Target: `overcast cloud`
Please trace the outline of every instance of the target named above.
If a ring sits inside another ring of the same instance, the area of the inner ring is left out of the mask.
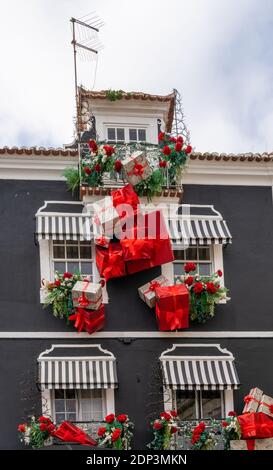
[[[27,145],[60,146],[73,140],[73,118],[75,112],[71,34],[69,20],[70,16],[81,17],[94,9],[106,23],[99,36],[105,47],[99,57],[95,89],[111,88],[165,94],[176,88],[182,93],[187,125],[191,132],[192,143],[196,150],[226,152],[273,151],[273,0],[267,0],[91,0],[13,0],[5,1],[1,0],[1,13],[0,45],[1,51],[0,94],[0,146]],[[90,63],[81,67],[81,82],[88,88],[93,86],[95,63]]]

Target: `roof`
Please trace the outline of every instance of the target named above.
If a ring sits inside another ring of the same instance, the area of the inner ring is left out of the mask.
[[[121,100],[138,100],[152,102],[160,102],[169,103],[169,107],[167,115],[166,123],[166,132],[171,132],[174,113],[175,103],[175,91],[167,95],[160,95],[150,94],[143,92],[127,92],[121,91],[122,95]],[[86,90],[81,87],[79,89],[79,105],[80,109],[82,100],[86,99],[99,100],[107,100],[109,90],[93,91]]]
[[[247,153],[233,154],[210,152],[194,152],[190,155],[190,159],[193,160],[222,161],[227,162],[225,161],[243,162],[241,161],[252,162],[273,162],[273,150],[272,152],[256,153]],[[7,153],[10,155],[23,155],[62,156],[77,157],[78,153],[76,149],[58,148],[32,147],[9,147],[5,146],[5,147],[0,148],[0,156]]]

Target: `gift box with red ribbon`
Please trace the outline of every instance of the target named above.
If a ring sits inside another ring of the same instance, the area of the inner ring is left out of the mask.
[[[244,439],[251,439],[273,438],[273,421],[270,417],[265,414],[261,412],[254,412],[250,413],[246,413],[242,415],[238,416],[238,419],[241,431],[241,437]]]
[[[84,431],[70,422],[68,421],[63,421],[57,429],[51,435],[65,442],[74,442],[78,443],[82,445],[91,446],[97,446],[98,443],[93,439],[87,435]]]
[[[251,389],[248,395],[244,397],[244,401],[245,405],[244,406],[243,413],[253,412],[257,412],[263,393],[264,392],[257,387]]]
[[[183,329],[189,327],[189,293],[187,288],[183,284],[179,284],[172,286],[164,286],[155,288],[156,302],[156,314],[159,330],[163,331]]]
[[[258,411],[264,413],[272,418],[273,418],[273,398],[267,395],[263,394],[259,404]]]
[[[77,281],[72,290],[72,294],[73,306],[82,308],[86,309],[95,310],[99,309],[102,302],[102,291],[101,284],[91,282],[87,280],[82,281]]]
[[[100,274],[107,282],[110,278],[114,278],[121,277],[126,275],[126,269],[125,262],[123,256],[123,252],[121,247],[120,242],[110,243],[109,248],[102,248],[96,245],[96,262],[98,270]]]
[[[73,322],[76,329],[80,332],[85,331],[91,334],[104,328],[105,320],[105,307],[103,303],[98,310],[88,310],[81,308],[76,308],[75,313],[69,317],[69,320]]]
[[[97,228],[96,232],[101,232],[103,234],[109,235],[111,237],[116,231],[120,231],[120,219],[119,214],[113,204],[112,196],[107,196],[102,199],[91,204],[91,207],[94,215],[93,217],[93,221]]]
[[[152,174],[152,170],[149,164],[145,155],[143,151],[137,151],[130,156],[126,158],[122,162],[123,170],[127,180],[130,183],[134,186],[146,179]]]
[[[242,440],[244,439],[236,440],[231,440],[230,443],[230,450],[256,450],[254,451],[261,450],[259,451],[266,450],[273,450],[273,438],[266,438],[264,439],[252,439]]]
[[[155,291],[157,287],[164,286],[168,286],[171,284],[170,282],[165,276],[161,275],[149,282],[139,288],[138,291],[140,297],[150,308],[154,308],[155,306]]]

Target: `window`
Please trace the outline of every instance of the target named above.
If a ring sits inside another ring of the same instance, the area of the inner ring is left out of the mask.
[[[64,420],[68,420],[73,422],[78,421],[88,422],[91,421],[102,421],[106,413],[106,398],[105,390],[100,389],[90,390],[67,390],[69,389],[61,390],[56,389],[54,392],[54,411],[56,423],[59,424]]]
[[[196,264],[197,268],[195,273],[197,273],[202,276],[206,276],[212,274],[213,270],[213,259],[211,246],[200,246],[191,246],[186,249],[174,249],[174,258],[175,256],[174,265],[174,276],[178,276],[184,274],[184,265],[188,262],[193,262]]]
[[[146,129],[144,128],[139,128],[131,127],[133,128],[125,127],[107,127],[107,141],[111,144],[128,142],[132,143],[136,142],[146,142],[147,138],[146,133]]]
[[[206,419],[210,418],[219,419],[225,415],[224,404],[224,398],[223,391],[217,390],[177,390],[175,395],[176,407],[180,419],[187,420],[202,419]]]
[[[53,254],[52,258],[53,264],[53,270],[61,273],[68,272],[66,271],[75,273],[78,272],[84,275],[93,275],[92,263],[93,259],[92,252],[92,246],[91,242],[87,241],[75,241],[53,240]]]

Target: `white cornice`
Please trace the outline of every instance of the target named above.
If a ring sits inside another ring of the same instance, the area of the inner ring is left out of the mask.
[[[273,331],[213,331],[205,332],[199,331],[192,332],[188,331],[178,332],[141,331],[103,331],[94,333],[90,336],[88,333],[68,332],[69,331],[63,332],[45,331],[37,332],[8,331],[4,332],[0,332],[0,339],[62,339],[69,340],[96,339],[111,339],[128,338],[151,339],[183,339],[200,338],[207,339],[214,338],[212,339],[223,338],[230,339],[243,338],[248,339],[273,338]]]
[[[0,155],[0,179],[27,180],[66,180],[62,175],[65,168],[72,167],[76,167],[78,161],[76,157],[52,156],[29,156],[7,155]]]

